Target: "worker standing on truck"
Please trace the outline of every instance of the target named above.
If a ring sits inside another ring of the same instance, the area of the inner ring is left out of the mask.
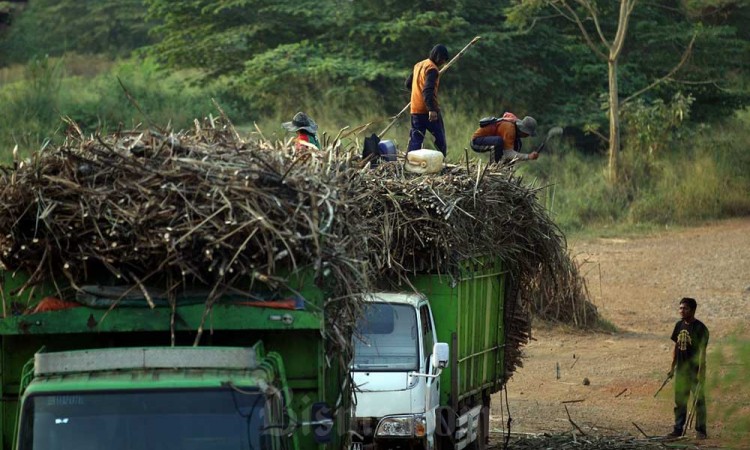
[[[527,154],[521,152],[522,145],[521,138],[536,136],[537,121],[532,117],[527,115],[520,121],[514,113],[506,112],[501,118],[489,117],[480,120],[479,127],[473,134],[470,143],[472,150],[479,152],[494,151],[494,162],[520,160],[537,160],[538,152],[534,151]]]
[[[706,413],[705,390],[706,350],[709,338],[709,330],[703,323],[695,318],[697,303],[695,299],[686,297],[680,300],[679,309],[681,320],[676,323],[670,339],[675,342],[671,367],[668,376],[675,376],[675,422],[673,431],[666,436],[675,438],[683,436],[689,417],[694,416],[696,435],[699,439],[706,439]],[[688,409],[688,401],[692,391],[693,401],[690,413]]]
[[[411,129],[407,152],[422,148],[426,130],[430,132],[435,140],[435,147],[446,156],[447,147],[444,124],[438,101],[439,76],[439,70],[449,59],[448,51],[445,45],[437,44],[431,51],[428,59],[423,60],[414,65],[412,73],[407,79],[405,85],[411,92]]]
[[[282,127],[291,132],[297,132],[294,141],[295,152],[300,152],[312,150],[320,150],[321,146],[317,134],[318,126],[305,112],[297,112],[291,121],[282,123]]]

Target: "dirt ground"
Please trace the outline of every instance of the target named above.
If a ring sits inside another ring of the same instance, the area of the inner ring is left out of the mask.
[[[587,433],[643,436],[633,421],[649,436],[663,435],[670,431],[673,420],[673,388],[671,382],[654,398],[669,368],[673,345],[669,337],[678,316],[678,300],[685,295],[698,300],[696,315],[710,330],[708,379],[727,368],[711,366],[711,360],[732,335],[750,337],[747,325],[750,313],[750,219],[738,219],[687,229],[660,232],[654,235],[616,239],[595,238],[569,242],[571,252],[582,265],[591,297],[602,317],[617,327],[618,331],[610,333],[584,333],[567,328],[535,324],[532,341],[526,348],[524,365],[507,384],[507,393],[513,432],[529,433],[574,431],[565,409],[567,405],[572,420]],[[729,403],[748,399],[749,385],[742,395],[725,392],[714,386],[708,389],[708,440],[699,442],[700,448],[750,447],[750,430],[739,434],[726,429],[725,412]],[[501,392],[493,397],[491,427],[493,440],[497,440],[508,415]],[[750,414],[750,405],[740,406],[739,414]],[[584,377],[591,382],[584,386]]]

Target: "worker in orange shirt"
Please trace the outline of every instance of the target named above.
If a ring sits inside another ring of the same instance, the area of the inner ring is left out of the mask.
[[[521,138],[536,136],[537,121],[532,117],[527,116],[520,120],[512,113],[507,112],[500,118],[488,118],[480,120],[480,127],[473,133],[471,141],[471,148],[475,151],[479,152],[494,151],[494,162],[521,160],[537,160],[538,152],[534,151],[530,153],[521,153],[522,144]]]
[[[410,137],[407,151],[421,149],[426,131],[430,132],[435,140],[435,147],[446,156],[447,148],[443,119],[438,102],[439,70],[449,59],[448,51],[445,45],[439,44],[432,49],[428,58],[415,64],[412,73],[406,80],[406,87],[411,90],[411,126]]]

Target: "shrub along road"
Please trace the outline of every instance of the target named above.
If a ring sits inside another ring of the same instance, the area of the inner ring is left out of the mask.
[[[728,373],[737,373],[750,362],[730,360],[720,364],[717,360],[720,352],[729,348],[729,339],[739,336],[750,342],[750,332],[746,324],[750,321],[750,219],[736,219],[688,229],[662,232],[652,236],[570,241],[572,252],[583,265],[590,293],[603,318],[615,325],[619,331],[611,333],[585,333],[567,328],[535,324],[532,342],[526,348],[524,365],[507,384],[513,432],[568,432],[575,430],[565,411],[566,404],[572,419],[585,433],[615,435],[627,433],[643,438],[633,422],[649,435],[663,435],[670,431],[673,420],[673,387],[671,382],[654,398],[669,368],[673,345],[669,338],[673,325],[678,319],[678,301],[683,296],[695,297],[698,302],[696,317],[705,323],[711,332],[708,354],[708,440],[699,443],[701,448],[729,445],[738,448],[750,448],[750,431],[738,432],[732,421],[750,415],[750,388],[732,389],[718,379]],[[493,441],[500,439],[499,434],[508,413],[500,411],[500,395],[496,393],[493,403],[492,421]],[[730,418],[727,413],[731,405],[740,407]],[[692,438],[695,432],[691,429],[687,435]]]

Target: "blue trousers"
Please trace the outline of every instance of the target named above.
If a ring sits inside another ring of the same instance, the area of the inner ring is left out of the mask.
[[[410,137],[407,152],[423,148],[422,146],[425,136],[426,131],[429,131],[433,136],[435,140],[435,146],[445,156],[447,152],[447,145],[445,135],[445,130],[442,115],[438,112],[438,119],[434,121],[429,121],[428,114],[411,114],[411,126]]]
[[[472,150],[479,152],[483,152],[492,150],[494,154],[494,162],[497,163],[502,159],[503,153],[503,139],[499,136],[484,136],[482,137],[478,137],[472,140],[471,145]]]

